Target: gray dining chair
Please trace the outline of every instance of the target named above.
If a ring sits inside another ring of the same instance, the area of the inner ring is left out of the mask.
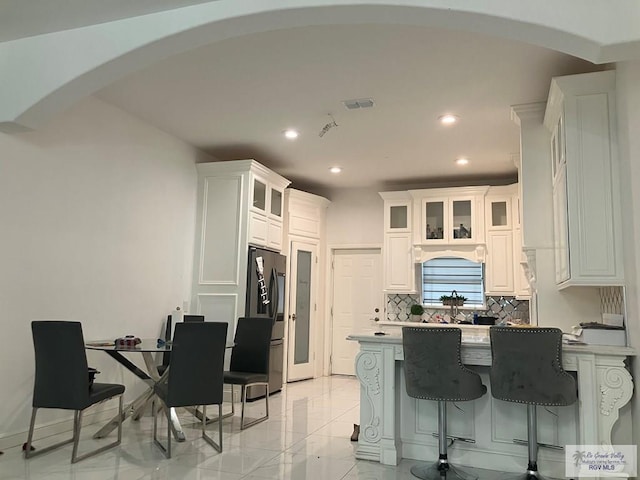
[[[25,451],[25,457],[29,458],[42,454],[69,443],[73,443],[71,463],[74,463],[121,444],[124,385],[90,382],[91,372],[88,368],[81,322],[61,321],[33,321],[31,325],[35,355],[35,377],[31,419]],[[116,397],[119,399],[119,416],[117,441],[78,456],[78,448],[83,412],[91,406]],[[37,411],[41,408],[74,410],[72,438],[44,448],[32,449],[32,444]]]
[[[514,475],[510,478],[532,480],[544,478],[538,471],[537,411],[535,406],[565,406],[575,403],[577,399],[577,385],[574,377],[562,368],[562,330],[555,328],[520,328],[495,326],[490,328],[492,363],[490,377],[491,393],[494,398],[509,402],[521,403],[527,405],[528,457],[528,465],[525,473]]]
[[[447,435],[447,402],[470,401],[479,398],[485,394],[488,389],[482,383],[480,376],[463,365],[461,358],[461,332],[460,328],[438,327],[402,327],[404,362],[404,373],[407,395],[413,398],[438,401],[438,429],[439,457],[437,462],[429,464],[417,464],[411,467],[412,476],[425,480],[474,480],[478,477],[468,473],[461,469],[450,464],[448,458],[448,439],[461,439]],[[472,441],[468,439],[461,440]]]
[[[202,406],[201,432],[203,438],[219,452],[222,452],[222,415],[224,359],[228,324],[221,322],[192,322],[176,324],[172,350],[171,366],[166,383],[157,383],[154,387],[154,392],[164,405],[167,421],[167,444],[166,448],[159,440],[157,434],[157,411],[154,400],[153,413],[153,441],[163,452],[167,458],[171,458],[171,444],[170,407],[192,407]],[[218,405],[218,443],[206,434],[207,415],[206,410],[207,405]]]
[[[158,372],[161,377],[170,365],[171,355],[171,351],[163,352],[162,359],[162,363],[158,367]],[[186,314],[183,316],[183,320],[185,323],[194,322],[205,322],[205,315],[196,315]],[[172,323],[173,322],[172,315],[168,315],[167,318],[165,330],[165,341],[171,341]]]
[[[232,411],[228,416],[235,415],[234,385],[241,385],[241,430],[269,419],[269,378],[270,344],[273,326],[273,319],[267,318],[240,317],[236,329],[230,363],[230,370],[224,372],[224,384],[231,384],[231,395]],[[245,423],[245,413],[247,388],[251,386],[265,386],[265,405],[266,415]]]

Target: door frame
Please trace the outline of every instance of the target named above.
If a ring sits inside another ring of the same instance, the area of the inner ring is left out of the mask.
[[[332,312],[334,284],[334,270],[332,267],[334,260],[335,252],[341,250],[379,250],[381,257],[382,255],[383,243],[372,243],[370,244],[357,244],[329,245],[327,249],[328,253],[326,256],[326,270],[328,273],[328,282],[326,283],[325,306],[325,316],[323,342],[324,346],[323,352],[322,375],[327,376],[331,375],[331,369],[330,360],[332,351],[333,319]],[[380,293],[382,309],[381,315],[386,318],[386,304],[384,291],[381,289]]]

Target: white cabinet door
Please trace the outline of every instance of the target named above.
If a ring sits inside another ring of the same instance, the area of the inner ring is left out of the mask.
[[[570,278],[569,250],[568,227],[568,221],[566,179],[566,166],[562,165],[556,173],[556,181],[553,187],[554,230],[555,279],[557,284],[564,282]]]
[[[513,227],[512,202],[512,196],[496,197],[488,197],[485,200],[486,210],[485,214],[487,231],[504,230],[511,230]]]
[[[274,176],[267,172],[263,172],[263,176],[251,174],[249,225],[249,243],[278,251],[282,251],[283,241],[284,188],[277,186],[277,182],[269,180]]]
[[[256,212],[266,215],[267,211],[268,201],[268,186],[266,180],[263,179],[252,174],[251,199],[251,209]]]
[[[385,291],[393,291],[405,293],[410,293],[415,292],[415,265],[412,260],[412,253],[411,234],[407,233],[398,233],[394,234],[386,234],[384,246],[384,287]]]
[[[480,187],[459,187],[435,189],[415,190],[408,191],[414,199],[414,213],[413,233],[414,243],[425,246],[456,245],[467,245],[481,244],[485,242],[484,230],[485,204],[485,197],[489,187],[484,186]]]
[[[384,236],[383,259],[383,283],[385,291],[400,293],[415,293],[415,269],[412,256],[412,227],[413,217],[412,212],[413,200],[408,191],[402,192],[379,192],[384,201]]]
[[[487,294],[497,293],[506,294],[514,294],[513,245],[513,233],[510,231],[496,231],[488,233],[488,253],[486,267],[487,267],[486,278],[487,279],[486,290]]]
[[[269,217],[276,220],[282,221],[283,211],[283,191],[279,189],[269,185],[269,196],[270,200],[269,205]]]
[[[422,203],[422,243],[426,245],[431,244],[468,244],[477,243],[476,198],[471,196],[468,197],[455,197],[439,199],[435,198],[424,199]]]
[[[251,211],[249,214],[249,242],[258,246],[268,246],[269,231],[267,219],[265,215]]]
[[[624,272],[620,198],[618,189],[619,177],[616,138],[616,125],[615,70],[553,78],[544,123],[552,134],[551,150],[554,173],[553,191],[556,270],[556,280],[560,288],[572,286],[591,286],[624,285]]]
[[[448,234],[450,222],[448,221],[449,213],[448,211],[449,203],[447,199],[430,198],[423,200],[421,208],[422,214],[421,231],[422,239],[421,243],[428,244],[445,244],[449,242]]]
[[[283,227],[282,222],[275,221],[271,219],[267,219],[267,226],[268,232],[266,245],[270,248],[279,251],[282,249]]]
[[[476,215],[475,207],[476,197],[463,197],[461,198],[451,198],[449,206],[449,216],[448,221],[449,225],[448,234],[450,243],[477,243],[477,239],[478,235],[477,226],[475,219]]]

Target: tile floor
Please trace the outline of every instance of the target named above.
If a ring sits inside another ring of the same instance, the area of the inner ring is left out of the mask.
[[[414,461],[405,460],[397,467],[386,467],[374,462],[356,460],[354,454],[357,443],[350,441],[354,423],[359,423],[359,382],[353,377],[331,376],[286,385],[281,392],[270,397],[270,420],[241,431],[239,427],[239,408],[236,408],[237,416],[224,421],[223,453],[218,453],[199,437],[199,426],[188,412],[179,409],[181,420],[187,439],[184,443],[172,442],[173,456],[169,461],[152,443],[151,418],[145,415],[139,422],[125,421],[121,446],[73,465],[70,464],[71,444],[28,461],[23,459],[19,447],[7,450],[0,458],[0,480],[24,479],[29,480],[206,480],[237,480],[285,479],[298,480],[411,479],[410,468]],[[93,447],[90,437],[97,425],[87,425],[83,432],[79,451]],[[263,414],[264,402],[257,401],[249,404],[248,417],[253,418]],[[213,424],[210,433],[215,439],[218,431]],[[47,442],[57,441],[52,437]]]

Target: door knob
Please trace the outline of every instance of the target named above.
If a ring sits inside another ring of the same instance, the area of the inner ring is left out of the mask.
[[[296,315],[295,313],[291,315],[292,322],[293,320],[295,323],[296,318]]]

